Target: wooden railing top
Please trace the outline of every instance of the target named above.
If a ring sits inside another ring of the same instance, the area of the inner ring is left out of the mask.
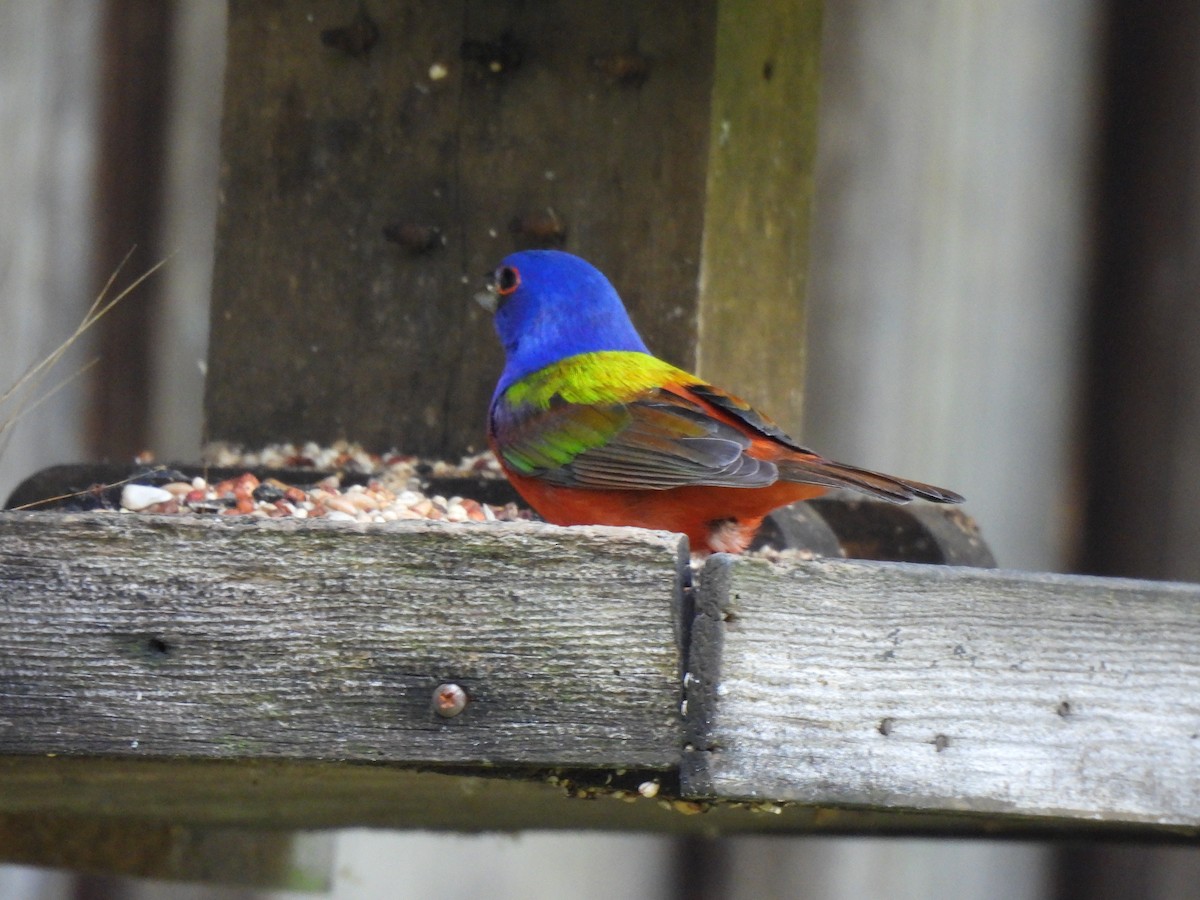
[[[0,815],[111,815],[139,820],[300,827],[360,824],[448,828],[613,827],[659,830],[815,830],[911,833],[1115,833],[1188,839],[1200,829],[1200,586],[904,564],[710,557],[694,578],[682,537],[630,529],[394,522],[385,526],[101,514],[3,513],[0,521]]]

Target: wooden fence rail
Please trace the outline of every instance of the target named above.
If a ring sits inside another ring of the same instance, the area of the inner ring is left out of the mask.
[[[287,829],[353,825],[455,828],[593,827],[702,832],[749,830],[986,834],[1118,834],[1194,841],[1200,823],[1200,587],[909,564],[710,557],[695,577],[681,536],[627,529],[396,523],[385,526],[266,520],[157,518],[110,514],[3,513],[0,530],[0,835],[40,817]]]

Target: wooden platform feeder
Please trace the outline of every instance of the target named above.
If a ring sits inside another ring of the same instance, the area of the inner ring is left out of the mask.
[[[84,870],[315,886],[326,861],[290,832],[346,826],[453,829],[598,828],[712,834],[739,832],[1125,836],[1194,842],[1200,828],[1200,587],[997,571],[969,521],[952,512],[833,500],[781,512],[765,537],[824,557],[783,563],[715,555],[694,570],[682,536],[628,529],[395,523],[387,526],[38,512],[0,514],[0,858]],[[487,320],[468,303],[477,278],[514,247],[560,245],[592,258],[614,278],[653,349],[764,404],[794,431],[800,417],[806,244],[814,139],[819,3],[806,0],[753,5],[675,0],[605,3],[232,2],[207,415],[211,438],[250,444],[342,438],[449,458],[480,444],[485,405],[500,363]],[[44,497],[51,482],[87,476],[60,470],[22,488]]]

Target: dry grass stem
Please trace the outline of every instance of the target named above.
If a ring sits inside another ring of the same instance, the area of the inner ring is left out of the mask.
[[[168,261],[169,256],[155,264],[112,298],[107,299],[115,281],[136,248],[133,248],[115,269],[73,332],[45,357],[26,372],[0,396],[0,412],[6,404],[16,405],[12,412],[0,419],[0,454],[2,454],[13,429],[19,421],[66,386],[92,368],[99,359],[94,359],[44,393],[34,398],[43,381],[54,369],[64,356],[86,332]]]

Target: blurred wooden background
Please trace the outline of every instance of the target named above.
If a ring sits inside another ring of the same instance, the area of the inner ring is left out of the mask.
[[[1191,534],[1200,527],[1194,424],[1200,411],[1195,333],[1200,283],[1194,163],[1200,113],[1195,74],[1200,11],[1179,0],[1136,12],[1114,0],[845,1],[827,3],[809,319],[805,441],[832,455],[954,486],[966,494],[1003,566],[1196,580],[1200,574]],[[101,352],[99,365],[20,422],[0,454],[0,494],[43,465],[152,449],[162,459],[198,457],[216,209],[217,148],[225,25],[223,3],[114,0],[0,0],[0,381],[2,390],[68,332],[131,243],[140,246],[130,272],[172,252],[169,267],[63,365],[66,374]],[[842,839],[737,839],[680,847],[665,839],[579,835],[490,838],[347,833],[338,840],[338,896],[703,898],[925,896],[976,898],[1192,897],[1200,880],[1200,853],[1190,849]],[[104,882],[11,868],[0,870],[0,895],[13,898],[231,896],[230,892]],[[470,861],[462,873],[429,859]]]

